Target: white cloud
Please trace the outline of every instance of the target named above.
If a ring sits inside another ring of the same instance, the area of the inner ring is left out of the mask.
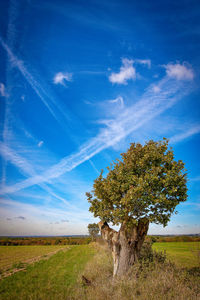
[[[89,160],[88,160],[91,165],[95,171],[99,176],[100,173],[98,169],[97,169],[95,165],[90,158]]]
[[[166,72],[169,77],[174,78],[178,80],[193,80],[194,76],[194,73],[191,67],[188,67],[184,64],[180,65],[182,64],[178,64],[180,63],[175,64],[170,63],[164,66],[166,68]]]
[[[30,85],[36,94],[51,114],[60,125],[63,126],[63,121],[61,117],[59,116],[64,116],[66,120],[69,120],[69,116],[67,111],[63,109],[63,108],[60,103],[56,100],[54,98],[52,94],[52,91],[50,91],[50,87],[44,88],[44,85],[40,84],[40,82],[36,80],[33,76],[25,66],[23,62],[16,56],[14,54],[8,46],[3,40],[0,35],[0,44],[6,52],[8,56],[9,60],[13,67],[15,67],[20,71],[22,75]]]
[[[7,97],[6,88],[5,90],[5,85],[2,83],[0,83],[0,96],[5,97]]]
[[[152,90],[154,91],[152,92],[159,93],[160,91],[160,87],[157,85],[153,85]]]
[[[20,173],[24,175],[25,176],[30,176],[33,178],[37,177],[37,175],[32,164],[9,147],[3,143],[1,141],[0,144],[0,154],[4,159],[9,161],[15,166],[19,169]],[[61,197],[52,191],[51,188],[43,183],[45,181],[42,181],[37,183],[38,187],[39,186],[44,190],[50,195],[58,199],[62,202],[69,208],[74,208],[67,200],[62,197]],[[17,191],[21,190],[21,188],[14,188],[16,192]],[[10,189],[11,193],[13,192],[12,188]]]
[[[108,119],[101,122],[105,125],[95,137],[90,139],[80,147],[78,151],[70,155],[65,157],[48,169],[38,175],[39,174],[34,174],[25,180],[17,183],[15,185],[3,187],[0,194],[13,193],[22,189],[35,185],[40,185],[44,182],[60,177],[64,173],[69,172],[84,162],[88,160],[106,148],[114,146],[131,133],[136,131],[154,118],[159,115],[172,106],[180,99],[191,91],[191,85],[181,81],[177,82],[167,76],[159,81],[160,92],[154,94],[151,84],[139,101],[135,103],[131,106],[119,111],[114,117],[113,119]],[[6,157],[8,155],[6,151],[5,153]]]
[[[195,182],[200,181],[200,176],[196,176],[198,177],[191,178],[190,181],[191,182]]]
[[[186,139],[196,134],[200,133],[200,125],[198,125],[191,127],[191,128],[184,132],[173,136],[174,137],[170,138],[170,143],[176,143]]]
[[[109,81],[113,83],[122,84],[127,84],[127,81],[131,79],[134,80],[136,77],[136,71],[134,67],[133,66],[134,61],[132,60],[126,59],[128,58],[123,58],[122,61],[122,65],[120,68],[120,72],[118,73],[111,73],[111,75],[109,77]]]
[[[111,103],[120,103],[120,106],[123,107],[124,107],[124,102],[123,97],[119,96],[115,99],[109,100],[107,100]]]
[[[147,65],[149,69],[150,67],[151,69],[151,60],[149,59],[137,59],[133,61],[136,63],[138,63],[143,65]]]
[[[23,76],[31,86],[35,92],[47,108],[49,111],[54,117],[56,120],[56,116],[53,110],[50,106],[46,99],[46,95],[47,96],[45,92],[38,82],[34,79],[32,75],[25,67],[22,61],[17,58],[13,53],[6,43],[5,44],[1,37],[0,36],[0,43],[5,51],[6,51],[10,61],[15,68],[16,66]]]
[[[72,73],[64,72],[66,73],[60,72],[59,72],[53,77],[55,78],[53,80],[55,84],[60,84],[65,85],[65,81],[69,81],[68,82],[72,81]]]
[[[41,147],[44,143],[44,141],[40,141],[37,145],[39,147]]]
[[[94,218],[90,215],[89,211],[70,211],[62,208],[53,208],[47,205],[23,203],[8,198],[6,199],[0,198],[0,235],[19,235],[19,231],[23,235],[48,235],[81,234],[87,234],[87,224],[93,221],[94,223]],[[49,222],[55,223],[58,220],[63,220],[61,221],[65,226],[62,228],[56,228],[57,225],[48,226]],[[24,216],[25,218],[22,223],[21,218],[16,218],[16,215],[20,216]],[[6,215],[10,222],[4,219]],[[69,220],[66,225],[63,221],[66,221]]]

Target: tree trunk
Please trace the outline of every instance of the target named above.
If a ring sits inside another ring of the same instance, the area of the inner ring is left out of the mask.
[[[119,232],[116,231],[110,228],[106,222],[99,222],[98,224],[101,231],[102,238],[107,242],[112,251],[113,261],[114,264],[113,277],[125,275],[131,266],[138,260],[141,248],[148,230],[149,224],[148,220],[144,219],[140,219],[137,225],[132,225],[131,227],[127,227],[125,223],[121,225]]]

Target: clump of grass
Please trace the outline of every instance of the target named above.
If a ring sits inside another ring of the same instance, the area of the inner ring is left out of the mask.
[[[199,299],[200,295],[200,288],[198,282],[200,278],[197,274],[190,274],[185,270],[180,268],[166,260],[166,254],[153,252],[150,248],[145,250],[146,252],[139,262],[133,266],[128,274],[122,278],[117,278],[113,279],[112,274],[113,269],[111,256],[109,250],[102,246],[96,246],[98,249],[98,253],[87,265],[83,273],[80,275],[79,281],[75,289],[69,299],[78,300],[76,299],[91,300],[107,300],[148,299],[176,299],[178,300]],[[86,286],[81,284],[81,276],[82,274],[91,281],[91,286]]]
[[[20,261],[21,262],[15,263],[12,265],[12,269],[22,269],[26,267],[27,265],[27,264]]]

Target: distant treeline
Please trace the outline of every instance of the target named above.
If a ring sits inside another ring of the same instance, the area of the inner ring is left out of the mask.
[[[87,236],[83,237],[0,237],[0,246],[6,246],[33,245],[82,245],[89,244],[92,240],[91,238]],[[180,236],[147,236],[145,239],[154,243],[157,242],[195,242],[200,241],[200,236],[186,236],[182,235]],[[101,238],[99,237],[97,238],[98,242],[101,242]]]
[[[178,236],[147,236],[147,239],[152,239],[150,240],[154,243],[155,242],[196,242],[200,241],[200,236],[196,235],[190,235],[192,236],[186,235],[182,235]]]
[[[32,245],[83,245],[88,244],[91,242],[91,238],[89,237],[1,237],[0,240],[0,246],[6,245],[7,246]]]

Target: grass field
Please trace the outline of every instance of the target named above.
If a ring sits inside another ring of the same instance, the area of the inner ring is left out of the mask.
[[[28,265],[25,272],[23,271],[17,273],[0,281],[0,300],[25,299],[37,300],[42,299],[49,300],[68,299],[71,290],[74,284],[76,283],[78,275],[83,269],[88,260],[91,259],[95,252],[93,247],[86,245],[79,246],[72,246],[66,251],[60,251],[58,252],[47,260],[41,260],[32,265]],[[33,246],[27,246],[31,248]]]
[[[143,300],[200,300],[200,269],[196,267],[194,268],[181,268],[178,266],[164,260],[160,260],[159,256],[155,256],[153,261],[148,263],[148,261],[140,263],[134,265],[130,273],[121,278],[116,278],[113,281],[112,274],[113,270],[111,254],[109,250],[99,249],[93,259],[89,261],[89,262],[84,270],[84,276],[92,281],[92,286],[84,287],[78,284],[74,287],[72,300],[114,300],[132,300],[136,299]]]
[[[18,267],[24,263],[29,263],[40,259],[62,249],[66,249],[70,246],[0,246],[0,270],[2,274],[6,271],[11,270],[17,267]]]
[[[122,280],[112,280],[112,274],[113,270],[112,259],[110,250],[97,244],[73,246],[67,246],[61,251],[57,251],[64,247],[54,246],[28,246],[28,250],[23,246],[11,247],[2,246],[0,250],[4,260],[9,259],[14,263],[22,262],[28,259],[32,259],[34,255],[40,255],[40,260],[32,264],[27,264],[25,269],[1,280],[0,281],[0,300],[67,300],[105,300],[150,299],[156,300],[159,299],[166,300],[173,299],[177,300],[200,299],[200,291],[199,286],[200,272],[196,269],[192,271],[192,266],[197,266],[198,262],[195,257],[195,251],[198,252],[199,247],[199,243],[155,243],[153,248],[161,251],[166,250],[169,258],[173,260],[182,267],[187,265],[188,269],[183,269],[164,262],[155,262],[145,265],[136,264],[132,271],[132,275]],[[82,274],[93,283],[91,286],[84,286],[81,279]],[[48,258],[49,251],[57,253]]]
[[[200,242],[162,242],[164,243],[158,242],[160,243],[154,243],[153,245],[153,249],[157,251],[166,251],[167,257],[173,262],[182,267],[195,267],[199,266],[200,262]]]

